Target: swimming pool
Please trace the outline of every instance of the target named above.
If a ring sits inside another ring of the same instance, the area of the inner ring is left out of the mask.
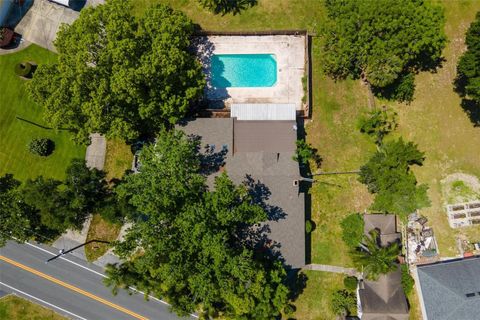
[[[270,54],[219,54],[213,56],[211,60],[211,82],[212,86],[217,88],[238,87],[271,87],[277,82],[277,63],[274,55]]]

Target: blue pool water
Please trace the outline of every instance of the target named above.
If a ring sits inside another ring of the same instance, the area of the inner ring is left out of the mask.
[[[238,87],[271,87],[277,82],[277,63],[274,55],[268,54],[220,54],[212,56],[211,63],[211,78],[212,86],[217,88]]]

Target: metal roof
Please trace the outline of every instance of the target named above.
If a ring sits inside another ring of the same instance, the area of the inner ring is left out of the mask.
[[[237,118],[237,120],[288,120],[292,121],[296,120],[296,111],[295,104],[231,104],[231,118]]]

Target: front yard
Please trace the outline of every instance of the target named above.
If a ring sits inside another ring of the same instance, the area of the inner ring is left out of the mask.
[[[0,175],[7,173],[13,173],[17,179],[23,180],[41,175],[51,178],[63,179],[66,168],[72,158],[85,158],[85,147],[74,144],[70,138],[70,134],[66,131],[56,131],[48,128],[42,117],[42,110],[28,98],[25,80],[20,79],[13,71],[16,64],[25,61],[33,61],[38,64],[56,60],[56,55],[35,45],[31,45],[27,48],[14,54],[0,55],[0,86],[1,90],[0,109]],[[54,141],[56,150],[48,157],[33,156],[26,147],[31,138],[46,137]]]

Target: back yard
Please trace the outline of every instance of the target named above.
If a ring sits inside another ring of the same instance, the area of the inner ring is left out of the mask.
[[[18,63],[25,61],[33,61],[38,64],[53,61],[56,55],[35,45],[30,46],[19,52],[0,56],[0,86],[1,90],[0,111],[0,175],[7,173],[13,173],[15,177],[22,180],[40,175],[59,179],[64,177],[65,168],[72,158],[85,158],[85,148],[74,144],[70,139],[70,134],[65,131],[58,132],[48,128],[42,118],[42,110],[28,98],[25,84],[25,80],[20,79],[14,72],[14,66]],[[28,151],[27,146],[31,138],[46,137],[54,141],[55,149],[52,155],[45,157],[34,156]]]

